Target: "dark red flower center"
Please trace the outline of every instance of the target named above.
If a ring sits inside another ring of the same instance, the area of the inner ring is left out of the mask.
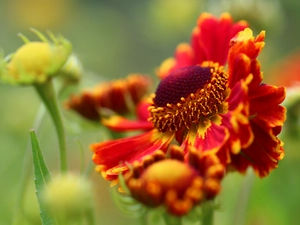
[[[210,71],[210,68],[206,67],[196,66],[189,66],[191,67],[186,67],[175,71],[171,74],[162,80],[158,86],[155,94],[156,94],[155,98],[153,99],[154,103],[157,107],[163,107],[168,104],[175,104],[179,102],[182,97],[186,98],[192,93],[196,93],[198,89],[203,88],[205,84],[207,84],[210,80],[212,75]]]
[[[227,79],[227,74],[223,72],[223,68],[215,64],[206,67],[198,66],[191,66],[176,70],[161,81],[153,98],[153,104],[149,108],[151,115],[150,119],[159,130],[163,132],[167,130],[176,131],[182,127],[189,129],[192,124],[198,123],[201,117],[208,117],[219,112],[221,104],[224,102]]]

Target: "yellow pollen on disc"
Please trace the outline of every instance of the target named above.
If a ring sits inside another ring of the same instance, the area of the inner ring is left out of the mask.
[[[185,128],[190,129],[192,124],[197,124],[201,117],[208,117],[212,116],[216,114],[220,111],[222,111],[222,104],[226,97],[226,84],[228,79],[228,75],[223,71],[223,67],[215,66],[210,68],[211,78],[209,83],[205,84],[203,88],[199,89],[194,93],[190,93],[188,97],[181,97],[179,102],[175,104],[168,103],[163,107],[159,106],[158,108],[154,103],[154,101],[150,101],[154,104],[147,109],[150,111],[151,115],[149,119],[159,131],[164,132],[168,130],[172,132],[172,131],[176,131],[181,128]],[[154,99],[156,95],[152,95],[152,99]],[[178,88],[180,91],[180,84]]]

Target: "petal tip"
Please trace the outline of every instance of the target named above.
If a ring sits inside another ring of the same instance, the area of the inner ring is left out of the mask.
[[[177,46],[176,51],[177,52],[190,52],[191,51],[191,47],[190,44],[186,43],[181,43]]]
[[[159,68],[157,69],[157,73],[158,77],[162,79],[166,77],[169,73],[170,70],[175,66],[176,62],[176,60],[172,57],[165,59],[161,64]]]
[[[213,15],[209,13],[205,12],[203,12],[199,17],[197,21],[197,24],[198,26],[202,24],[203,22],[204,21],[208,19],[214,18],[213,17]]]
[[[222,13],[220,18],[222,19],[220,20],[227,20],[232,21],[232,17],[230,13],[228,12],[223,12],[225,13]]]
[[[249,25],[247,21],[245,20],[241,20],[236,23],[241,26],[248,27]]]

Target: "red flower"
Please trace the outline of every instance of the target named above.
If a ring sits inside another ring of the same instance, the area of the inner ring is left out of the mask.
[[[281,142],[277,137],[281,130],[285,117],[285,108],[279,105],[285,99],[285,88],[262,84],[262,75],[257,57],[263,48],[265,33],[261,32],[257,37],[253,37],[252,32],[243,21],[234,24],[229,14],[223,14],[219,20],[206,12],[200,16],[196,28],[192,31],[191,44],[182,44],[177,47],[175,54],[175,58],[167,59],[158,70],[158,75],[163,78],[151,100],[149,121],[153,123],[154,128],[147,132],[137,136],[95,144],[90,147],[94,152],[93,162],[101,166],[101,170],[107,179],[115,179],[119,172],[128,170],[127,166],[137,160],[141,161],[145,156],[153,154],[158,149],[166,152],[171,141],[176,139],[179,144],[185,149],[191,145],[204,154],[209,153],[215,153],[223,164],[229,168],[244,172],[251,165],[257,174],[262,177],[267,175],[272,169],[277,167],[278,162],[284,155]],[[227,63],[227,69],[223,66]],[[187,150],[184,154],[189,154]]]
[[[299,86],[300,80],[300,51],[298,50],[290,54],[275,64],[275,66],[271,69],[270,74],[272,74],[272,81],[273,81],[275,85],[279,84],[286,87],[292,87]]]
[[[127,77],[128,78],[105,82],[99,84],[91,90],[86,90],[82,92],[80,96],[71,96],[66,104],[66,108],[74,110],[82,116],[90,120],[98,120],[101,118],[100,111],[105,108],[113,111],[120,114],[129,113],[131,105],[135,105],[139,103],[147,93],[149,89],[151,81],[147,76],[140,74],[132,74]]]

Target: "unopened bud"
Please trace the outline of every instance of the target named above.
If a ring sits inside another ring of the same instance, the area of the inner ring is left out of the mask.
[[[63,67],[61,71],[61,75],[60,75],[63,79],[67,79],[69,81],[74,82],[78,82],[80,79],[82,75],[83,71],[83,67],[80,61],[76,55],[72,53],[68,60]]]
[[[91,185],[88,181],[81,177],[76,175],[70,174],[66,174],[54,178],[51,183],[49,183],[47,187],[43,193],[43,199],[49,210],[56,218],[60,222],[79,219],[80,216],[88,210],[91,205],[91,197],[92,199],[91,190]]]
[[[57,75],[58,73],[67,61],[71,53],[72,49],[71,43],[67,40],[61,36],[56,37],[52,33],[48,33],[52,41],[51,43],[44,35],[37,31],[33,29],[32,31],[42,40],[38,42],[30,42],[24,35],[20,35],[23,40],[26,43],[20,47],[16,52],[10,55],[4,59],[0,59],[0,78],[3,82],[7,83],[16,84],[29,84],[44,83],[48,79],[53,76]]]

